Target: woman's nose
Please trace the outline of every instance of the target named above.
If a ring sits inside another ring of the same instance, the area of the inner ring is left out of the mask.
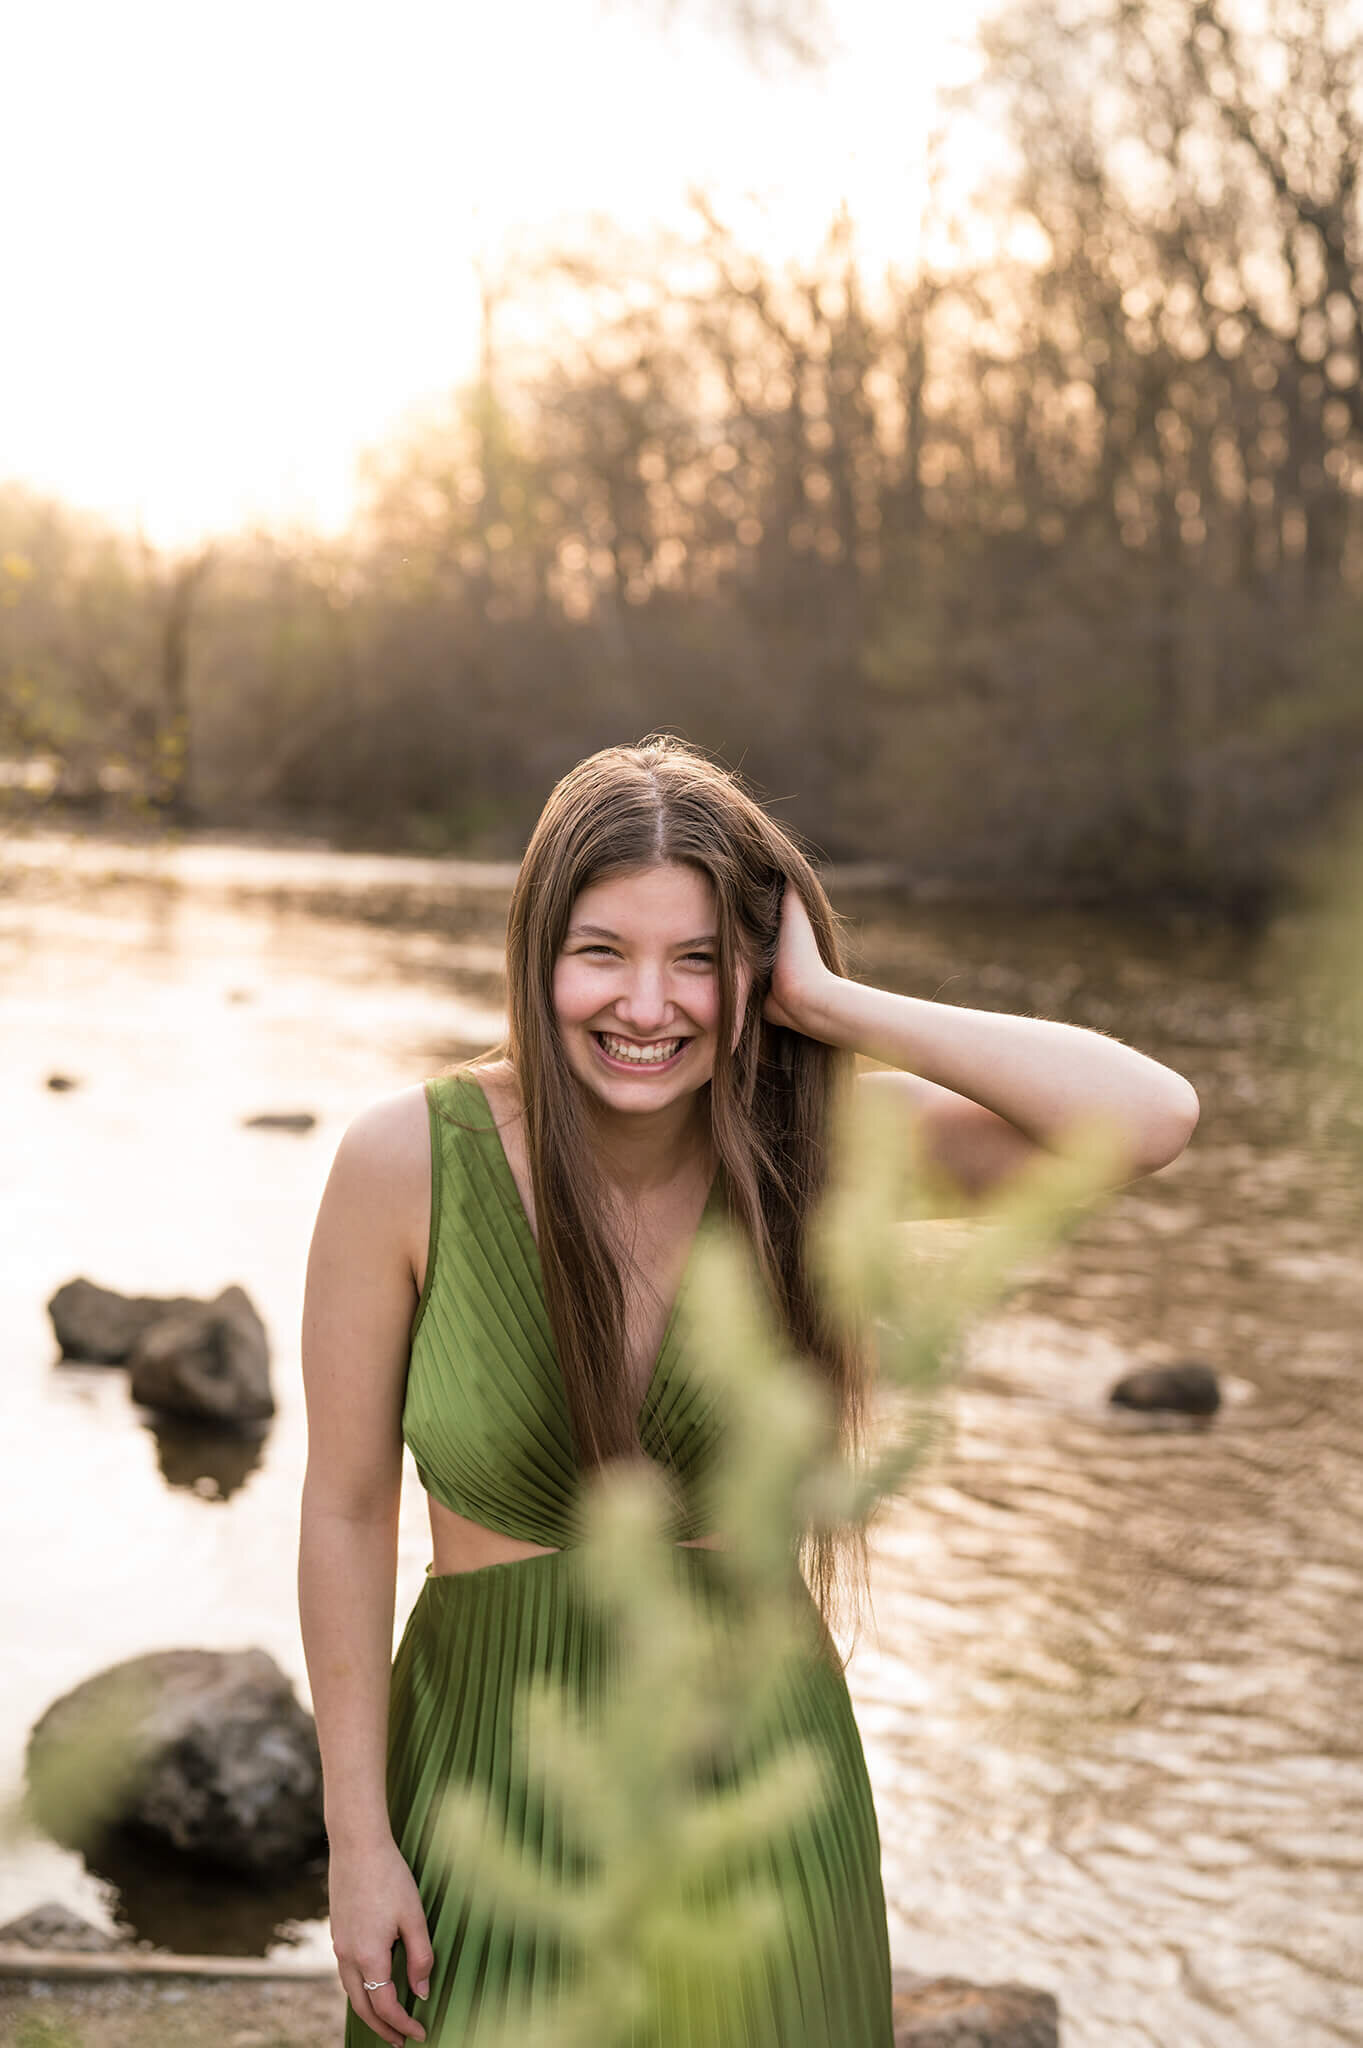
[[[662,971],[638,969],[630,977],[627,985],[616,999],[616,1013],[639,1035],[658,1028],[666,1021],[671,1007]]]

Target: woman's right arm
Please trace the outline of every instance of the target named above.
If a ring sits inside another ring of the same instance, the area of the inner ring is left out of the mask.
[[[432,1953],[416,1884],[392,1837],[385,1795],[388,1698],[394,1618],[398,1510],[402,1462],[401,1418],[412,1320],[417,1299],[412,1246],[425,1243],[430,1197],[430,1150],[424,1094],[419,1088],[373,1106],[350,1126],[339,1147],[318,1213],[308,1263],[301,1341],[310,1443],[300,1518],[299,1616],[321,1751],[330,1864],[330,1926],[342,1982],[359,2017],[389,2043],[426,2038],[420,2024],[402,2010],[393,1987],[366,1994],[362,1982],[392,1979],[392,1945],[402,1940],[409,1982],[420,1998],[427,1995]]]

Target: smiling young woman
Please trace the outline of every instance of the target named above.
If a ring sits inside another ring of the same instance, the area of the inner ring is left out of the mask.
[[[665,737],[591,756],[555,787],[531,839],[514,890],[507,935],[508,1039],[482,1059],[374,1107],[346,1132],[324,1195],[310,1255],[303,1335],[310,1441],[300,1543],[300,1609],[327,1789],[333,1942],[350,2004],[346,2048],[413,2037],[455,2048],[553,1982],[553,1946],[531,1925],[503,1916],[432,1854],[432,1821],[447,1786],[475,1788],[528,1853],[551,1855],[509,1738],[513,1700],[528,1678],[553,1677],[590,1706],[609,1660],[569,1568],[582,1475],[613,1459],[651,1457],[675,1486],[675,1554],[703,1593],[713,1564],[698,1499],[714,1423],[681,1355],[675,1310],[702,1217],[722,1213],[739,1230],[793,1347],[824,1376],[843,1442],[856,1442],[865,1394],[861,1358],[823,1311],[805,1261],[805,1224],[827,1180],[830,1124],[859,1052],[895,1068],[854,1082],[881,1092],[965,1204],[1096,1118],[1121,1136],[1123,1176],[1154,1170],[1179,1152],[1196,1122],[1196,1098],[1179,1076],[1111,1038],[1042,1020],[970,1012],[858,985],[845,975],[833,910],[806,856],[728,772]],[[773,1852],[785,1919],[781,1968],[760,1956],[738,1989],[696,1983],[667,2032],[640,2037],[639,2048],[892,2048],[890,1966],[875,1814],[847,1688],[835,1662],[813,1657],[783,1705],[785,1735],[823,1751],[832,1795]],[[404,1439],[428,1496],[434,1559],[391,1666],[398,1493]],[[838,1545],[824,1537],[809,1550],[812,1594],[826,1604],[838,1574]]]

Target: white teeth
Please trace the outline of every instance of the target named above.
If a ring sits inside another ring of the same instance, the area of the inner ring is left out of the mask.
[[[635,1064],[659,1064],[672,1057],[684,1041],[679,1038],[667,1041],[642,1049],[602,1032],[600,1038],[604,1048],[611,1057]]]

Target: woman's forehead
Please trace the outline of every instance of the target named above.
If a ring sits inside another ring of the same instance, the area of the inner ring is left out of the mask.
[[[696,937],[714,934],[714,894],[707,877],[694,867],[670,863],[603,878],[580,891],[570,912],[570,928],[585,923],[626,936],[630,930],[655,932],[662,926],[688,922],[687,936]]]

